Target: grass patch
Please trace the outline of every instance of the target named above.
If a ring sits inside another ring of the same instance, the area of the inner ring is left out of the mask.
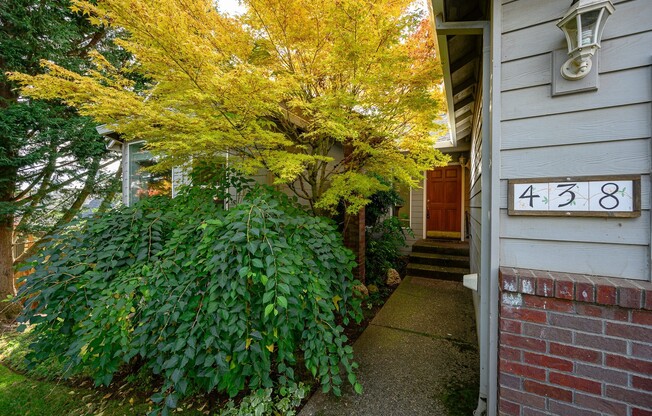
[[[88,415],[103,416],[119,416],[146,415],[152,408],[152,404],[140,390],[146,390],[149,385],[146,376],[138,373],[129,376],[121,387],[96,389],[92,387],[92,382],[82,376],[69,380],[64,380],[66,372],[62,364],[54,357],[43,361],[31,368],[27,367],[25,356],[33,339],[33,335],[29,333],[18,333],[10,329],[0,332],[0,399],[0,416],[84,416]],[[207,412],[191,408],[194,403],[180,405],[179,410],[173,413],[186,416],[202,415]]]
[[[124,403],[103,399],[97,391],[85,389],[72,388],[65,385],[42,381],[35,381],[15,373],[3,366],[0,366],[0,414],[7,416],[49,416],[53,415],[64,416],[98,415],[109,416],[146,414],[151,406],[146,403],[126,402]]]
[[[460,382],[456,383],[449,383],[447,386],[445,391],[442,395],[441,400],[448,412],[448,416],[466,416],[471,415],[476,408],[479,392],[479,387],[477,382],[469,382],[465,383]]]

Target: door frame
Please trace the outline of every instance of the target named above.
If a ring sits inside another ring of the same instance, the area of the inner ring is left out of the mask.
[[[465,166],[458,162],[451,162],[446,166],[461,166],[461,176],[460,209],[460,236],[459,241],[465,241],[466,228],[465,219],[465,183],[466,177]],[[427,201],[428,197],[427,192],[427,172],[425,170],[422,188],[424,190],[423,205],[423,212],[422,216],[423,226],[422,238],[428,238],[427,215]]]

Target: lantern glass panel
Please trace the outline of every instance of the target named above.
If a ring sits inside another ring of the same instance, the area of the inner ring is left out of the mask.
[[[577,18],[573,18],[568,21],[564,27],[565,31],[566,31],[569,42],[569,52],[575,50],[578,46],[578,23]]]
[[[581,30],[582,30],[580,47],[585,47],[589,45],[597,43],[596,39],[597,31],[597,25],[601,13],[601,9],[596,9],[585,13],[581,15]]]

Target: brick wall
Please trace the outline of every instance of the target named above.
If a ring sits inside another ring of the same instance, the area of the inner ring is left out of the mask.
[[[652,416],[652,284],[627,280],[507,268],[501,268],[500,273],[501,298],[499,337],[499,414],[514,416],[564,415],[573,416]]]

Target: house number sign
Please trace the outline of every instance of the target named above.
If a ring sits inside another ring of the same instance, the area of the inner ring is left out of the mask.
[[[546,178],[509,180],[508,205],[508,215],[549,216],[578,216],[601,217],[640,217],[640,176],[619,176]]]

